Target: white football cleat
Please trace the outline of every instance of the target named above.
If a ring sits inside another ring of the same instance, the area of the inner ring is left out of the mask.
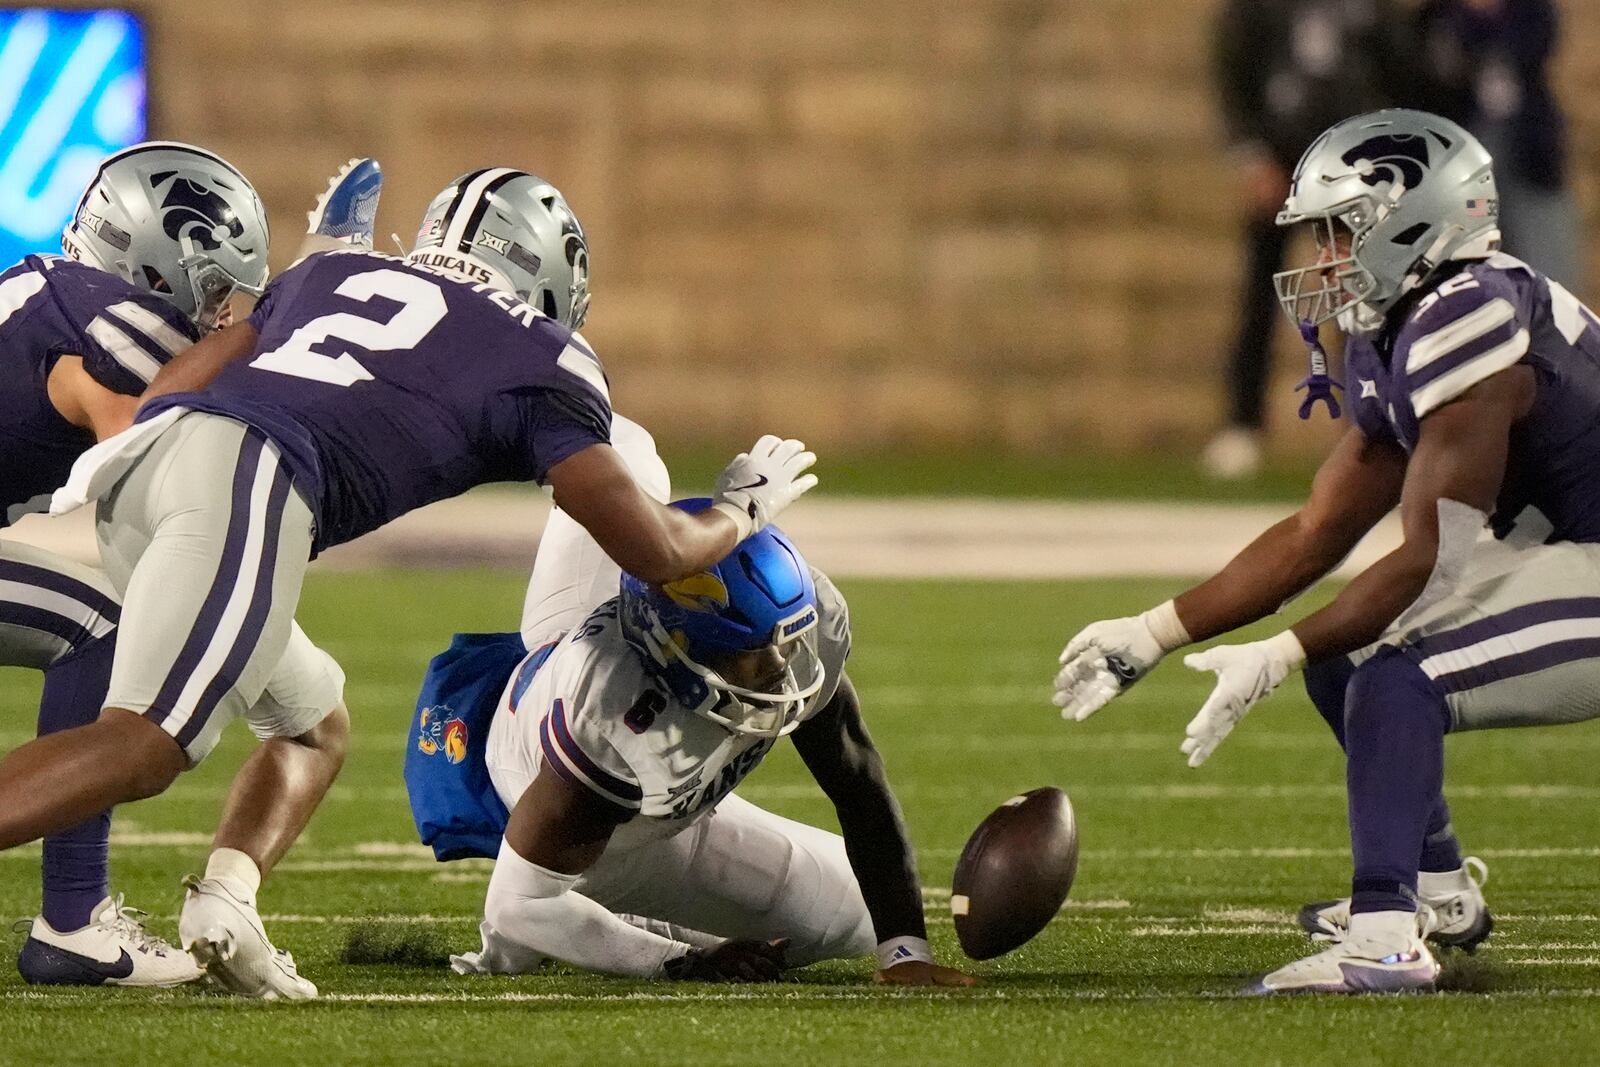
[[[124,907],[122,895],[106,898],[96,907],[94,921],[79,930],[63,932],[52,927],[42,915],[18,924],[18,928],[27,927],[29,934],[17,958],[18,971],[29,984],[60,985],[170,987],[196,981],[204,974],[190,956],[162,938],[146,932],[138,918],[146,913]]]
[[[1427,939],[1443,947],[1461,949],[1471,954],[1492,933],[1494,922],[1481,888],[1488,880],[1487,865],[1476,856],[1464,859],[1462,867],[1450,872],[1421,872],[1418,881],[1418,898],[1434,915],[1425,935]],[[1349,897],[1340,900],[1310,903],[1301,908],[1296,919],[1313,941],[1336,941],[1344,937],[1349,925]]]
[[[291,954],[275,947],[267,936],[253,900],[229,880],[188,877],[183,881],[186,894],[179,922],[180,941],[212,978],[227,990],[241,996],[269,1000],[303,1000],[317,997],[317,986],[299,975]]]
[[[1394,993],[1434,991],[1440,968],[1422,937],[1430,921],[1425,911],[1364,913],[1352,916],[1349,934],[1326,949],[1282,967],[1259,980],[1248,992],[1257,995],[1296,993]]]

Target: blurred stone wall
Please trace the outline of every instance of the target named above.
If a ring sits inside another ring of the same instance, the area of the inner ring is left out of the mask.
[[[1022,449],[1192,447],[1215,423],[1237,271],[1231,173],[1222,157],[1207,62],[1211,0],[314,0],[197,5],[185,0],[141,0],[152,30],[152,134],[211,145],[251,174],[270,207],[282,267],[315,190],[348,155],[378,155],[387,175],[379,228],[408,240],[429,197],[459,171],[508,164],[540,172],[565,190],[592,238],[594,303],[587,335],[609,367],[616,403],[670,441],[736,442],[769,428],[830,448],[992,446]],[[1560,77],[1573,123],[1585,216],[1592,220],[1600,135],[1600,4],[1571,0]],[[1285,335],[1273,418],[1288,429],[1300,356]],[[1319,446],[1327,432],[1292,430],[1286,448]]]

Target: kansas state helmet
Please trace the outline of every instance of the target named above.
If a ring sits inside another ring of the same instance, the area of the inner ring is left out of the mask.
[[[112,273],[165,298],[205,330],[213,327],[235,291],[259,296],[266,285],[269,236],[265,210],[254,188],[237,169],[205,149],[177,142],[145,142],[106,157],[88,186],[62,236],[62,249],[69,257]]]
[[[1348,119],[1327,130],[1306,150],[1295,170],[1289,195],[1276,221],[1281,227],[1309,221],[1314,227],[1319,251],[1337,248],[1336,237],[1348,232],[1350,252],[1309,266],[1277,273],[1275,282],[1280,303],[1294,321],[1313,326],[1336,317],[1347,333],[1373,333],[1382,325],[1384,313],[1446,261],[1487,257],[1499,248],[1498,202],[1490,155],[1472,135],[1453,122],[1426,112],[1392,108]]]
[[[581,226],[559,191],[543,179],[516,169],[492,168],[463,174],[437,195],[426,210],[409,260],[515,293],[521,299],[572,330],[581,329],[589,301],[587,243]]]
[[[681,703],[735,733],[772,737],[784,736],[798,725],[807,701],[823,687],[825,673],[818,651],[819,614],[816,589],[808,565],[793,544],[777,528],[769,525],[739,543],[729,555],[706,571],[665,585],[654,585],[624,572],[621,581],[621,623],[628,640]],[[777,644],[788,654],[783,680],[775,692],[753,692],[726,679],[706,663],[742,652],[759,650]],[[710,508],[712,500],[699,498],[674,502],[673,506],[692,513]]]

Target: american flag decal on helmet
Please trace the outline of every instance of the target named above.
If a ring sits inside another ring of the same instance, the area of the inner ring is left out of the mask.
[[[1465,206],[1465,214],[1469,217],[1487,217],[1494,212],[1496,202],[1491,199],[1478,199],[1466,199]]]

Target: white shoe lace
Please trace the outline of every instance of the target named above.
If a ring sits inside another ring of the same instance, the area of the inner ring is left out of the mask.
[[[124,906],[124,895],[119,893],[112,900],[109,908],[102,912],[97,924],[122,939],[143,950],[165,953],[172,947],[165,939],[150,933],[145,929],[141,919],[148,916],[148,911]]]
[[[1474,885],[1481,890],[1487,883],[1489,879],[1487,864],[1477,856],[1468,856],[1463,859],[1463,868]]]

